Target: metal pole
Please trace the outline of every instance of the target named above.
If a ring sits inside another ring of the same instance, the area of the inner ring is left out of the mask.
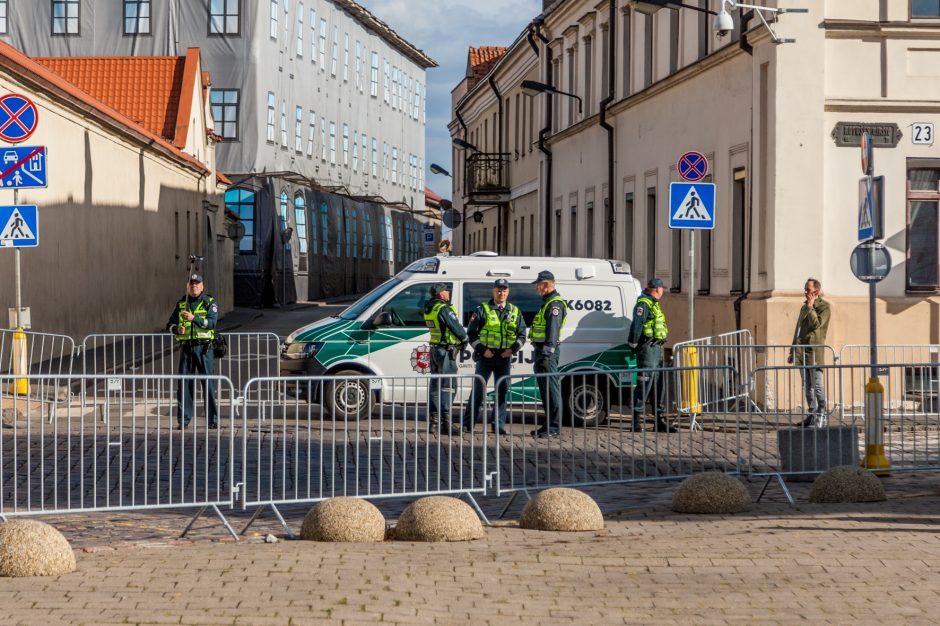
[[[15,280],[15,328],[21,328],[22,291],[21,284],[21,252],[19,247],[15,247],[14,252]],[[18,205],[18,189],[14,189],[14,206]]]
[[[877,377],[877,361],[876,316],[876,283],[872,282],[869,285],[869,305],[870,327],[870,352],[871,374],[873,378]],[[874,268],[874,262],[869,265]],[[873,249],[870,255],[874,256]]]
[[[695,279],[695,229],[689,230],[690,240],[690,278],[688,290],[688,309],[689,313],[688,328],[688,336],[689,340],[694,339],[694,301]]]

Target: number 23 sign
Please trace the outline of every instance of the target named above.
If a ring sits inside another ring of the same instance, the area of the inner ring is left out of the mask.
[[[916,122],[912,124],[912,143],[919,145],[932,145],[934,142],[934,124],[930,123]]]

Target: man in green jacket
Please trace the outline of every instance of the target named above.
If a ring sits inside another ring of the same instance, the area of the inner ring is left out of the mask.
[[[822,366],[825,360],[825,342],[831,314],[830,304],[821,297],[821,283],[817,279],[808,278],[804,286],[804,303],[799,314],[788,359],[788,363],[800,366],[807,416],[800,425],[804,428],[825,426],[828,414]]]

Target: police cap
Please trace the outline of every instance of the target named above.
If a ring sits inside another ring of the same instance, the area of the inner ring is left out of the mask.
[[[538,273],[536,280],[531,284],[536,284],[540,282],[547,281],[554,281],[555,278],[552,272],[545,270]]]
[[[509,281],[504,278],[498,278],[494,283],[494,288],[509,288]]]
[[[649,279],[647,284],[647,288],[653,289],[654,288],[664,288],[664,284],[663,280],[657,277],[653,277]]]
[[[194,283],[202,283],[203,281],[203,276],[200,274],[194,273],[189,276],[189,282]]]
[[[430,292],[435,295],[439,294],[444,291],[448,291],[449,292],[451,288],[449,284],[444,282],[439,282],[432,284]]]

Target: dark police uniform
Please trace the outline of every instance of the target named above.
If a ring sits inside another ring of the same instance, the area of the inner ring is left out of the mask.
[[[566,321],[568,309],[566,301],[555,290],[543,297],[543,304],[535,316],[529,336],[534,348],[534,373],[539,374],[557,374],[560,355],[560,335]],[[546,417],[546,421],[539,430],[532,431],[532,435],[538,437],[553,437],[559,435],[562,412],[562,402],[559,376],[549,376],[536,377]],[[541,271],[533,284],[547,280],[554,280],[553,274],[548,271]]]
[[[643,414],[651,392],[657,431],[674,432],[665,419],[665,383],[659,370],[663,364],[663,345],[668,335],[665,316],[661,310],[659,300],[650,294],[649,289],[663,286],[661,279],[651,278],[646,289],[637,300],[628,339],[628,343],[635,353],[638,369],[654,370],[638,374],[637,386],[634,391],[633,414],[633,431],[641,430]]]
[[[214,357],[212,343],[216,335],[216,328],[218,316],[218,305],[213,297],[204,292],[194,299],[187,295],[179,300],[169,318],[166,329],[173,334],[180,346],[179,374],[183,376],[203,375],[208,376],[214,375]],[[193,416],[195,379],[180,378],[177,393],[178,411],[177,422],[181,428],[188,425]],[[202,386],[208,412],[208,424],[210,428],[218,428],[218,413],[215,392],[215,381],[204,380]],[[185,311],[189,311],[196,317],[191,321],[186,321],[181,314]],[[189,280],[202,282],[202,277],[194,273]]]
[[[505,357],[501,356],[505,350],[511,350],[515,356],[525,343],[526,327],[521,311],[518,307],[508,302],[500,309],[492,299],[478,307],[471,316],[467,331],[470,343],[474,351],[475,369],[475,378],[471,398],[470,413],[464,419],[464,428],[471,431],[474,424],[480,421],[480,414],[486,392],[486,386],[492,374],[495,378],[494,382],[497,396],[496,419],[492,430],[499,434],[505,434],[505,425],[507,404],[506,400],[513,356]],[[509,287],[508,281],[498,278],[493,287]],[[487,358],[484,354],[488,348],[494,356]]]
[[[425,304],[423,315],[430,332],[430,374],[457,374],[457,358],[462,346],[467,342],[467,333],[458,320],[455,305],[438,297],[440,292],[451,290],[447,283],[435,283],[431,289],[432,299]],[[454,379],[432,378],[429,382],[428,418],[432,426],[440,425],[445,428],[450,428],[452,435],[460,432],[459,425],[452,424],[452,405],[453,395],[456,385]]]

